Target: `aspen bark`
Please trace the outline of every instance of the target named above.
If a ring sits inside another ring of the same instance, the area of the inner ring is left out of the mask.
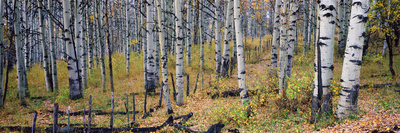
[[[288,45],[287,38],[287,12],[288,0],[282,0],[283,6],[280,11],[282,19],[281,18],[280,33],[280,40],[279,59],[279,94],[283,94],[283,91],[285,91],[287,86],[286,78],[287,74],[287,62],[288,58],[287,53]]]
[[[326,0],[322,0],[319,4],[319,12],[318,16],[320,19],[320,27],[317,47],[320,51],[317,50],[315,55],[321,57],[320,61],[316,58],[314,67],[315,74],[313,90],[312,111],[312,117],[315,116],[315,112],[319,109],[320,105],[318,104],[322,104],[321,108],[320,113],[325,113],[331,110],[331,95],[329,91],[330,82],[332,79],[332,73],[334,68],[333,64],[334,42],[336,11],[336,1]],[[321,85],[319,85],[318,77],[319,75],[321,79]],[[321,72],[319,74],[316,70],[321,68]],[[317,64],[320,64],[320,68],[318,68]],[[314,122],[313,117],[311,122]]]
[[[291,75],[292,65],[293,60],[293,56],[295,48],[297,45],[297,25],[299,9],[298,5],[297,0],[290,0],[290,16],[288,34],[289,34],[288,39],[287,58],[287,70],[286,74],[290,79]]]
[[[306,0],[303,0],[303,12],[304,10],[303,17],[303,23],[304,27],[303,31],[304,29],[303,34],[303,55],[305,55],[307,51],[307,43],[309,42],[308,39],[309,32],[312,32],[308,30],[310,26],[309,23],[310,19],[308,19],[308,14],[309,14],[307,2]]]
[[[49,31],[50,49],[50,58],[52,82],[52,87],[55,92],[58,92],[58,82],[57,71],[57,67],[56,60],[57,62],[56,53],[56,47],[54,30],[53,21],[51,20],[48,21],[49,25]],[[52,0],[48,0],[48,2],[49,12],[53,12],[53,5]]]
[[[241,22],[240,5],[240,1],[238,0],[234,0],[234,13],[235,29],[237,41],[236,46],[237,44],[238,59],[237,57],[238,65],[238,78],[240,95],[241,101],[243,105],[245,105],[249,104],[249,100],[247,88],[246,84],[245,67],[244,51],[243,42],[243,38],[241,27]]]
[[[76,58],[77,56],[75,48],[75,44],[72,41],[71,32],[72,28],[70,24],[71,24],[71,17],[70,19],[71,14],[71,10],[70,1],[63,1],[63,12],[64,30],[64,35],[66,42],[66,54],[68,61],[68,66],[69,81],[70,95],[70,99],[74,100],[79,99],[83,97],[81,86],[81,81],[80,83],[79,75],[78,62]]]
[[[98,31],[98,37],[100,49],[99,51],[100,55],[100,64],[101,74],[102,84],[103,92],[106,92],[106,82],[105,65],[105,61],[104,63],[105,57],[105,45],[104,38],[105,40],[104,27],[104,23],[103,25],[104,18],[102,10],[103,10],[103,4],[102,0],[96,0],[97,15],[98,15],[97,19]]]
[[[17,84],[20,103],[20,105],[25,106],[26,106],[26,97],[29,90],[28,89],[27,79],[26,74],[24,60],[22,50],[23,48],[22,43],[20,39],[21,38],[20,23],[21,25],[20,18],[20,13],[19,6],[18,6],[20,2],[15,0],[13,0],[14,7],[14,14],[13,12],[14,19],[12,20],[15,20],[14,29],[15,38],[16,46],[15,44],[17,63]]]
[[[82,85],[83,89],[86,89],[88,87],[87,84],[88,80],[87,73],[87,40],[85,39],[88,39],[87,34],[86,15],[87,17],[85,10],[88,10],[83,6],[85,6],[85,2],[81,0],[80,2],[79,0],[77,1],[81,3],[77,4],[79,5],[77,13],[80,17],[81,29],[81,34],[80,38],[81,40],[81,44],[79,45],[80,49],[80,59],[81,69]]]
[[[165,9],[165,1],[163,0],[156,0],[157,4],[158,24],[160,28],[159,36],[159,39],[161,47],[161,51],[162,69],[162,78],[163,78],[162,82],[162,86],[164,97],[164,101],[166,108],[167,115],[173,113],[173,110],[171,104],[169,95],[168,80],[168,54],[167,49],[166,38],[165,33],[167,32],[166,28],[167,29],[165,25],[164,25],[166,21],[164,12],[163,12]]]
[[[147,61],[146,66],[147,64],[146,79],[146,87],[147,91],[149,91],[153,92],[155,88],[155,66],[154,51],[154,47],[153,32],[154,34],[153,25],[153,12],[154,0],[148,0],[146,5],[146,13],[147,11],[146,18],[146,27],[147,51]]]
[[[216,72],[219,73],[221,68],[221,58],[222,60],[221,53],[221,41],[220,30],[221,32],[220,23],[220,17],[221,19],[220,10],[220,0],[215,0],[215,19],[216,17],[215,24],[215,54]],[[228,57],[229,59],[229,54]]]
[[[53,91],[53,87],[52,76],[50,70],[50,61],[49,56],[48,49],[46,41],[45,32],[45,25],[43,11],[43,5],[41,1],[39,0],[38,0],[39,16],[40,35],[42,47],[43,57],[43,66],[45,75],[46,89],[48,92],[52,92]]]
[[[225,23],[224,40],[224,48],[222,58],[221,73],[221,77],[226,77],[228,74],[229,64],[230,48],[230,44],[232,37],[233,29],[232,25],[233,11],[233,0],[229,0],[228,2],[227,0],[227,7]]]
[[[125,43],[125,56],[126,68],[126,72],[128,75],[130,68],[130,49],[131,49],[130,45],[130,41],[129,36],[130,38],[129,31],[130,31],[129,16],[128,5],[130,5],[130,4],[129,0],[126,0],[125,5],[125,25],[126,33],[125,31],[126,36]]]
[[[183,99],[184,94],[183,73],[184,68],[183,53],[183,37],[184,39],[183,32],[183,24],[182,26],[183,21],[182,16],[183,16],[182,11],[182,3],[181,5],[182,0],[176,0],[174,4],[175,4],[175,14],[177,18],[175,19],[176,25],[175,24],[176,38],[176,82],[176,86],[178,94],[177,95],[176,103],[178,106],[182,106],[184,104]]]
[[[345,14],[344,8],[345,10],[344,5],[344,0],[338,0],[339,4],[338,2],[338,12],[337,10],[338,14],[337,21],[338,37],[338,50],[337,52],[339,56],[342,56],[344,51],[346,40],[343,39],[345,39],[343,34],[345,33],[344,31],[345,27],[344,22],[344,15],[345,17],[344,12]]]
[[[368,19],[369,5],[368,0],[353,0],[351,11],[350,27],[348,32],[349,34],[345,51],[341,80],[342,89],[339,96],[338,104],[338,108],[336,114],[339,119],[343,119],[347,117],[351,114],[357,113],[357,106],[359,86],[360,76],[361,67],[364,43],[366,28],[366,23]]]
[[[192,44],[191,33],[192,27],[191,29],[192,25],[191,27],[192,19],[191,21],[192,16],[191,12],[192,2],[191,0],[187,0],[187,19],[186,26],[188,29],[187,28],[186,39],[187,46],[186,49],[186,60],[189,67],[191,64],[191,50]]]
[[[280,9],[282,5],[282,1],[280,0],[276,0],[275,3],[274,20],[273,37],[272,42],[271,59],[271,63],[270,68],[271,74],[275,75],[277,70],[278,58],[278,51],[280,36],[280,28],[279,30],[281,18],[280,13],[281,9]]]

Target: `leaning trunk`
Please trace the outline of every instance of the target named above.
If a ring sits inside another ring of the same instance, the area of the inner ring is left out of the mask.
[[[347,118],[351,114],[357,113],[357,106],[359,86],[361,65],[363,52],[364,40],[366,36],[364,34],[366,31],[366,21],[368,18],[368,0],[353,0],[352,8],[351,10],[350,25],[348,33],[349,33],[348,39],[346,44],[347,44],[345,51],[341,81],[342,90],[341,90],[338,102],[338,108],[336,113],[338,118],[341,119]]]

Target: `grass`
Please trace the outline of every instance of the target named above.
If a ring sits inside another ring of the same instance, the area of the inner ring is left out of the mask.
[[[224,123],[226,128],[236,128],[243,132],[298,132],[318,130],[341,122],[334,119],[334,114],[314,125],[309,124],[312,87],[314,75],[313,68],[313,50],[309,50],[306,55],[302,55],[302,46],[298,46],[293,60],[292,77],[288,79],[287,97],[279,97],[277,93],[278,83],[277,77],[269,76],[270,48],[257,52],[253,49],[260,44],[257,37],[252,43],[249,37],[245,45],[245,56],[251,55],[251,58],[246,57],[246,74],[247,86],[249,90],[255,90],[254,94],[250,95],[251,114],[247,113],[248,109],[241,106],[240,97],[232,97],[211,99],[210,93],[220,92],[238,88],[237,77],[237,69],[233,70],[233,74],[228,78],[216,79],[214,56],[214,46],[210,47],[205,43],[205,55],[204,76],[199,75],[198,92],[192,95],[196,74],[200,72],[199,45],[192,45],[192,63],[189,67],[185,60],[185,71],[190,77],[190,96],[184,96],[184,106],[175,106],[175,101],[171,101],[173,106],[174,116],[183,115],[193,111],[194,115],[186,124],[193,125],[191,128],[205,131],[211,125],[220,122]],[[45,99],[26,99],[29,105],[25,108],[18,105],[19,101],[16,97],[16,72],[14,68],[10,73],[10,81],[5,108],[0,111],[0,125],[7,126],[30,126],[34,110],[39,112],[37,126],[46,127],[52,122],[52,115],[46,110],[52,110],[54,103],[59,103],[61,111],[66,111],[69,105],[73,111],[88,109],[88,99],[91,94],[93,98],[93,109],[111,112],[110,103],[111,98],[108,65],[106,65],[107,83],[107,92],[102,93],[100,69],[97,64],[88,77],[88,87],[84,91],[84,98],[74,101],[69,99],[68,74],[66,61],[57,61],[59,93],[46,92],[44,78],[44,72],[40,64],[34,64],[27,74],[30,92],[32,97],[42,96],[49,97]],[[135,53],[131,54],[131,62],[130,73],[126,73],[124,55],[116,52],[113,56],[113,64],[115,95],[115,111],[125,111],[124,104],[127,92],[144,93],[144,87],[143,58],[141,54]],[[370,105],[377,111],[396,113],[400,110],[398,94],[393,93],[393,87],[386,88],[373,88],[361,89],[359,99],[360,112],[369,111],[365,106]],[[391,82],[399,82],[398,78],[391,78],[389,74],[388,59],[377,55],[365,55],[360,78],[360,84],[377,84]],[[168,118],[164,106],[159,110],[152,113],[150,117],[142,120],[144,95],[136,95],[136,110],[141,111],[136,116],[136,121],[143,127],[159,125]],[[343,57],[334,58],[334,68],[331,90],[333,94],[333,111],[336,111],[337,100],[340,89],[340,79]],[[94,116],[93,123],[100,127],[109,127],[109,115],[102,116]],[[114,115],[114,127],[124,127],[126,122],[126,115]],[[171,55],[168,62],[169,72],[175,74],[175,55]],[[394,70],[400,74],[400,57],[396,51],[394,59]],[[158,101],[158,96],[150,96],[148,100],[148,107],[154,107]],[[83,118],[79,116],[71,116],[71,123],[83,123]],[[168,127],[161,130],[168,132],[181,132],[173,127]],[[349,120],[357,120],[364,113],[359,113]],[[67,116],[62,116],[59,123],[67,123]],[[272,36],[265,36],[263,40],[270,40]],[[362,104],[368,100],[375,104]],[[172,90],[172,84],[170,79],[168,87]],[[104,64],[109,64],[107,59]],[[302,44],[301,39],[298,44]]]

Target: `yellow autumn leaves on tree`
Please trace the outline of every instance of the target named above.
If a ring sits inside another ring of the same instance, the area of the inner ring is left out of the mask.
[[[397,36],[395,36],[395,32],[400,28],[400,0],[378,0],[373,3],[371,3],[372,5],[370,10],[371,10],[368,15],[369,19],[369,23],[371,23],[372,27],[369,27],[369,30],[371,30],[371,33],[378,32],[385,34],[394,39],[397,39]]]

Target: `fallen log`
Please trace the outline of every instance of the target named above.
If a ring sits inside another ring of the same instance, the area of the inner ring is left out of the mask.
[[[174,120],[182,119],[182,123],[184,123],[193,116],[193,113],[191,112],[186,115],[179,116],[174,118]]]
[[[145,95],[145,92],[140,92],[142,93],[129,93],[129,95],[134,95],[132,94],[139,95]],[[154,92],[150,94],[152,95],[152,96],[161,94],[158,92]]]
[[[3,126],[5,127],[0,127],[0,131],[5,132],[5,131],[14,132],[18,131],[21,132],[32,132],[32,127],[28,127],[16,126]],[[40,131],[40,128],[35,128],[36,130]]]
[[[208,93],[208,95],[212,94],[211,98],[214,99],[218,97],[222,97],[235,96],[239,96],[240,94],[240,90],[232,90],[228,91],[224,91],[220,93],[221,92],[217,92],[213,94],[212,93]],[[250,94],[254,94],[255,90],[248,90],[249,95]]]
[[[113,113],[110,112],[96,112],[95,115],[109,115]],[[126,115],[126,112],[113,112],[114,115],[118,114],[121,115]],[[130,112],[128,113],[133,113],[134,111],[128,111]],[[139,113],[139,111],[135,111],[135,112],[135,113]]]
[[[240,131],[239,130],[235,128],[236,129],[227,129],[228,132],[236,133],[240,133]]]
[[[69,124],[71,127],[77,127],[82,126],[86,126],[87,124],[80,123],[77,123],[73,124]],[[62,127],[67,127],[68,125],[68,124],[62,123],[58,123],[57,126]],[[98,126],[95,124],[91,124],[91,126]],[[54,124],[51,123],[47,125],[51,126]]]
[[[70,115],[73,116],[83,115],[83,113],[88,114],[89,112],[89,110],[83,110],[85,111],[80,111],[70,112]],[[61,115],[68,115],[68,113],[63,111],[58,111],[58,114]],[[99,112],[103,112],[100,110],[93,110],[90,112],[97,112],[95,113]],[[52,110],[47,110],[47,112],[51,113],[55,112]]]
[[[390,83],[386,83],[384,84],[377,84],[371,85],[367,84],[360,86],[363,88],[380,88],[388,86],[400,86],[400,83],[394,83],[396,84]]]
[[[211,126],[210,127],[206,132],[207,133],[220,133],[222,128],[225,126],[225,125],[219,122],[220,123],[215,124]]]
[[[201,131],[191,129],[188,127],[182,125],[178,123],[175,123],[173,124],[175,128],[181,129],[185,131],[186,132],[192,133],[201,132]]]
[[[114,129],[108,128],[91,128],[91,132],[100,132],[104,133],[119,132],[127,131],[130,132],[155,132],[166,126],[171,125],[173,125],[173,118],[171,115],[162,125],[154,127],[150,127],[134,128],[124,127],[126,128],[112,128]],[[70,127],[69,129],[64,127],[59,127],[58,131],[61,132],[81,132],[85,129],[82,127]],[[46,128],[45,131],[47,132],[51,132],[52,130],[52,128]]]

